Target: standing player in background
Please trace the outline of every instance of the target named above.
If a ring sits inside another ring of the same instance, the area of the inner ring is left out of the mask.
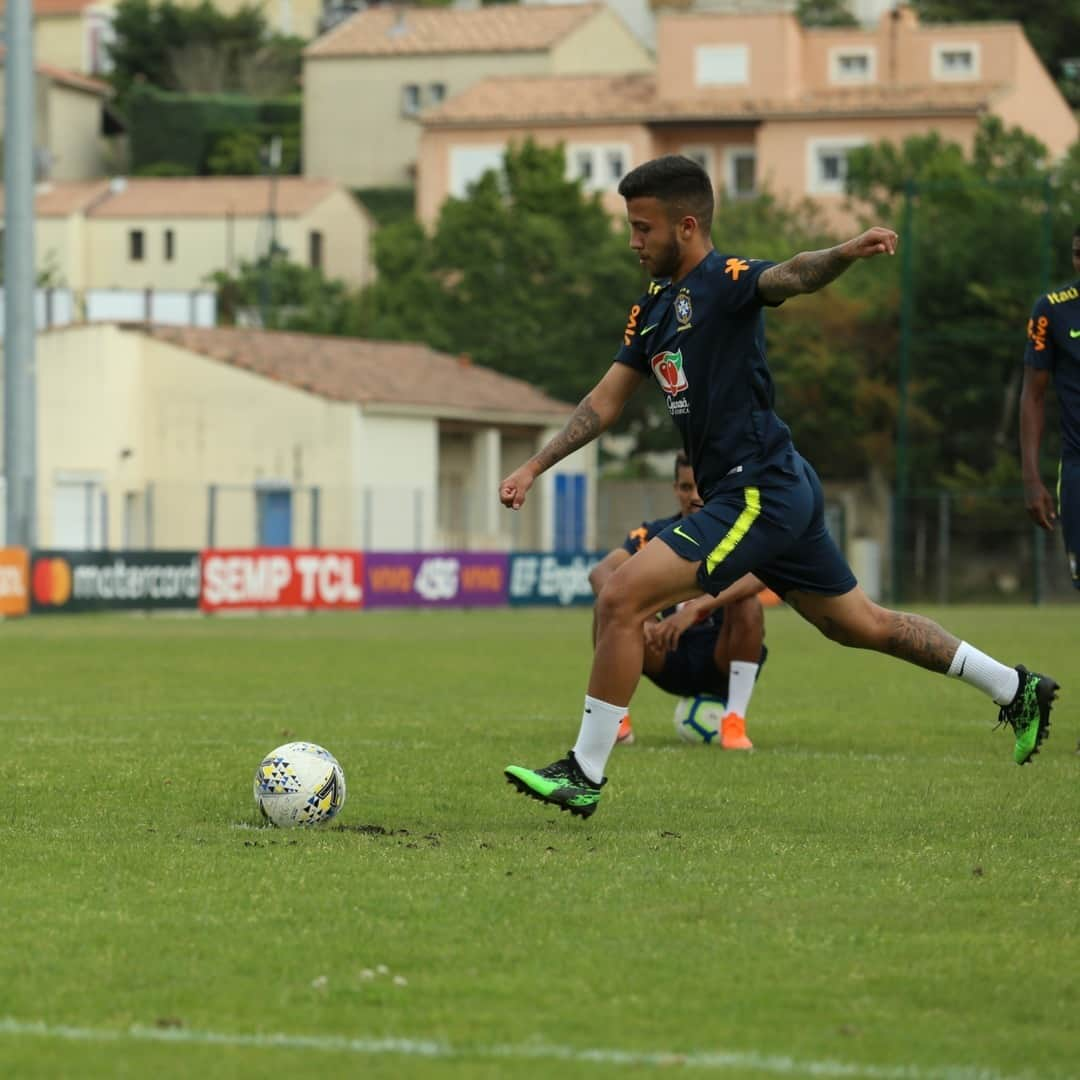
[[[794,448],[789,430],[773,410],[774,390],[765,355],[763,307],[823,288],[856,262],[896,252],[897,234],[879,225],[829,249],[800,253],[779,264],[715,252],[711,239],[713,186],[704,169],[684,156],[666,156],[634,168],[618,185],[626,202],[632,250],[654,279],[646,295],[633,307],[614,363],[576,409],[564,429],[500,484],[499,496],[506,508],[519,509],[538,475],[612,426],[635,390],[651,376],[659,384],[692,466],[705,506],[667,529],[609,577],[597,602],[597,639],[578,737],[568,756],[537,770],[511,764],[505,771],[508,781],[524,794],[586,817],[596,811],[605,781],[604,770],[643,667],[643,623],[658,611],[706,592],[715,596],[752,572],[826,636],[849,647],[875,650],[974,685],[999,705],[998,722],[1013,728],[1015,763],[1023,765],[1034,756],[1048,731],[1057,682],[1020,666],[1011,668],[955,637],[927,617],[884,609],[863,593],[824,525],[824,496],[816,473]]]
[[[720,727],[720,747],[725,750],[753,750],[753,745],[746,733],[746,717],[756,678],[768,652],[763,645],[764,617],[759,597],[754,593],[729,601],[707,595],[660,613],[660,620],[652,619],[644,624],[644,657],[642,673],[663,691],[682,697],[710,695],[720,698],[726,706]],[[633,555],[642,550],[651,539],[703,507],[689,461],[681,450],[676,457],[674,489],[679,511],[673,515],[643,524],[629,533],[623,545],[610,551],[588,576],[594,594],[597,598],[611,575]],[[634,740],[629,711],[621,720],[616,742],[629,745]],[[761,588],[755,578],[751,588]],[[594,643],[596,639],[596,620],[594,615]]]
[[[1040,296],[1034,306],[1028,325],[1019,418],[1021,459],[1026,509],[1032,520],[1043,529],[1051,532],[1060,513],[1066,554],[1074,588],[1080,589],[1080,375],[1080,224],[1072,235],[1072,262],[1079,279],[1067,286]],[[1056,505],[1040,474],[1039,457],[1045,423],[1045,396],[1052,376],[1059,402],[1061,419],[1062,455],[1059,462]]]

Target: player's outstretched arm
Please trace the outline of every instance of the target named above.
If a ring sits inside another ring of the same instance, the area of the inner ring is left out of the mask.
[[[499,497],[504,506],[517,510],[523,505],[528,491],[537,477],[559,461],[589,443],[616,421],[626,403],[646,376],[623,364],[614,362],[606,374],[577,407],[562,431],[551,439],[539,452],[516,470],[500,484]]]
[[[882,254],[893,255],[896,250],[898,236],[894,231],[882,226],[874,226],[857,236],[831,248],[798,254],[762,272],[757,281],[758,294],[767,302],[777,303],[793,296],[817,291],[834,280],[856,261]]]

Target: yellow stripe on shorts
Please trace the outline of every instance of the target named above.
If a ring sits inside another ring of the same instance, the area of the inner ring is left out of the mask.
[[[715,567],[727,557],[747,533],[760,512],[760,491],[755,487],[744,488],[745,507],[731,528],[706,559],[706,572],[711,574]]]

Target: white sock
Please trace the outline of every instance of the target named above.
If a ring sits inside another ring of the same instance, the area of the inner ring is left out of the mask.
[[[729,666],[727,712],[733,712],[745,719],[759,668],[759,664],[745,661],[731,661]]]
[[[587,777],[595,783],[600,783],[603,779],[605,766],[615,744],[620,723],[627,710],[627,706],[617,706],[586,695],[580,730],[573,752],[579,766]]]
[[[1019,677],[1015,669],[1004,665],[965,642],[961,642],[947,672],[948,676],[960,678],[989,695],[999,705],[1009,704],[1015,696],[1019,683]]]

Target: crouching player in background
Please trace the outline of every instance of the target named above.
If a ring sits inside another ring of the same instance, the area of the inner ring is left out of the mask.
[[[707,594],[664,611],[645,624],[644,674],[663,691],[682,697],[715,696],[727,703],[720,727],[720,746],[726,750],[750,750],[754,747],[746,732],[746,717],[755,682],[766,657],[763,610],[757,592],[764,586],[750,574],[716,597]],[[674,488],[679,513],[641,525],[630,532],[622,546],[609,552],[590,574],[590,584],[596,597],[614,571],[664,529],[702,507],[693,472],[685,453],[676,456]],[[617,742],[626,745],[634,741],[629,711],[620,723]]]

